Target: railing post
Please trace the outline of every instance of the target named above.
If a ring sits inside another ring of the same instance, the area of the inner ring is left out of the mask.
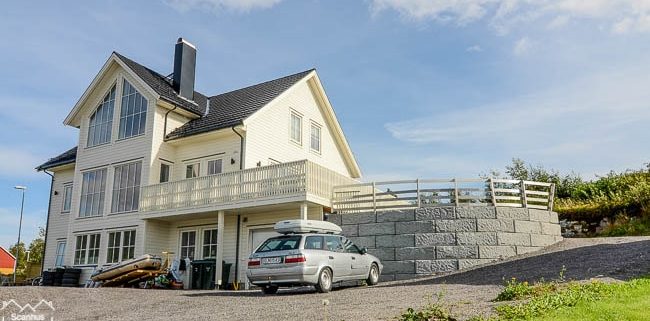
[[[455,206],[458,207],[459,203],[459,195],[457,179],[455,178],[453,179],[454,183],[454,196]]]
[[[555,188],[555,184],[551,184],[549,192],[549,197],[548,208],[551,212],[553,210],[554,200]]]
[[[493,178],[489,178],[489,185],[491,196],[493,206],[496,207],[497,203],[496,202],[496,194],[494,186]]]
[[[372,189],[373,205],[373,209],[376,214],[377,209],[376,192],[376,184],[374,181],[372,184]]]
[[[420,189],[419,179],[420,178],[416,179],[416,190],[417,196],[416,194],[417,200],[417,208],[420,208],[421,206]]]
[[[526,192],[525,181],[523,180],[522,179],[520,184],[521,193],[522,208],[527,208],[527,201]]]

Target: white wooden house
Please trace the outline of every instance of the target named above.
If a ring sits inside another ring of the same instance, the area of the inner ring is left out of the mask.
[[[332,186],[357,182],[360,171],[315,70],[309,70],[218,95],[210,96],[194,91],[196,48],[180,38],[175,49],[173,75],[164,76],[117,53],[113,52],[63,123],[79,129],[78,146],[48,161],[37,168],[53,175],[48,218],[44,267],[75,266],[84,268],[83,280],[98,266],[114,263],[146,253],[160,255],[164,251],[174,252],[176,256],[196,259],[211,258],[233,264],[230,279],[245,283],[246,258],[258,243],[273,233],[271,227],[278,220],[293,218],[321,219],[331,206]]]

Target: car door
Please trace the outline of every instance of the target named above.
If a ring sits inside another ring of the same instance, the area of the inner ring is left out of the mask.
[[[369,265],[366,258],[362,255],[360,250],[354,243],[347,239],[343,237],[344,250],[349,256],[350,261],[351,265],[351,271],[350,276],[357,278],[363,277],[364,279],[369,269]]]
[[[351,264],[350,259],[348,254],[344,252],[344,248],[340,236],[325,236],[325,245],[328,252],[328,257],[330,265],[333,269],[333,275],[336,280],[342,280],[347,279],[351,277]]]

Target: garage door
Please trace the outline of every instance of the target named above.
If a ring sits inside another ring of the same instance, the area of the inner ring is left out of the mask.
[[[257,229],[251,230],[251,234],[249,240],[250,240],[249,245],[249,255],[259,246],[265,241],[269,238],[280,235],[282,235],[276,232],[271,228],[265,228],[261,229]]]

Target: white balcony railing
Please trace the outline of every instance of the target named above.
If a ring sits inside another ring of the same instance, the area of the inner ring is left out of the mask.
[[[195,178],[141,187],[140,212],[146,212],[216,206],[234,204],[253,203],[257,201],[312,195],[330,201],[334,186],[357,183],[357,181],[316,164],[305,160],[297,161]]]

